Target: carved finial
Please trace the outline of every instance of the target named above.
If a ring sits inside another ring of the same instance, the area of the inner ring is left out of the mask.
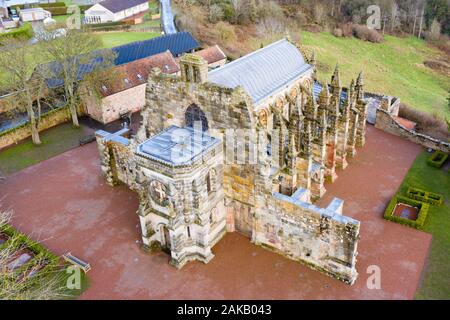
[[[310,58],[310,64],[314,66],[315,66],[317,61],[316,62],[316,58],[315,51],[313,51]]]
[[[348,96],[347,98],[348,100],[353,99],[355,87],[355,84],[354,79],[352,79],[350,85],[348,89]]]
[[[356,82],[358,86],[362,86],[364,85],[364,81],[363,72],[361,71],[358,76],[357,78],[357,82]]]
[[[319,101],[321,105],[328,105],[329,101],[330,95],[328,88],[328,83],[325,83],[319,95]]]
[[[336,66],[333,75],[331,79],[331,85],[334,87],[339,88],[341,87],[340,82],[340,77],[339,64],[336,64]]]
[[[355,85],[357,98],[358,100],[362,100],[364,99],[364,95],[363,84],[364,86],[363,72],[361,71],[358,76],[356,83],[356,87]]]

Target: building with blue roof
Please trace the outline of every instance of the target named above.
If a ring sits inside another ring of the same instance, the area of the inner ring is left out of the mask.
[[[147,40],[135,42],[115,47],[111,49],[115,56],[114,63],[116,66],[125,64],[161,53],[168,51],[176,58],[184,53],[192,52],[199,47],[198,41],[188,32],[180,32],[178,33],[165,35]],[[77,77],[80,81],[102,63],[102,51],[95,51],[87,55],[73,58],[79,66]],[[62,68],[60,64],[55,61],[40,67],[52,70],[52,76],[48,77],[47,84],[50,88],[55,88],[63,86],[64,82],[60,74]]]

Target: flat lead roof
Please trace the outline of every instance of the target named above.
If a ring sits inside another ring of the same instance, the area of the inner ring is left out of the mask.
[[[204,132],[188,127],[181,128],[177,126],[171,126],[141,144],[137,148],[137,153],[145,157],[174,166],[190,164],[198,158],[209,151],[213,147],[220,143],[220,140],[213,137]]]

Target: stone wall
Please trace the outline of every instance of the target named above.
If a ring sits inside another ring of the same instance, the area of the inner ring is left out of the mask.
[[[7,147],[31,136],[31,131],[29,122],[15,128],[4,131],[5,132],[0,133],[0,149]],[[71,117],[67,106],[62,108],[53,110],[43,115],[40,120],[39,129],[40,132],[55,126],[62,123],[70,121]]]
[[[98,99],[92,96],[84,99],[87,114],[92,118],[102,123],[107,124],[120,118],[120,114],[123,113],[129,112],[133,113],[141,110],[145,104],[145,99],[146,83],[138,86],[134,87],[100,99]]]
[[[297,199],[295,194],[291,197],[275,193],[272,197],[268,197],[267,207],[256,211],[253,242],[283,255],[290,259],[298,261],[347,283],[353,284],[357,276],[356,268],[357,244],[359,237],[360,222],[342,215],[342,209],[343,201],[335,198],[326,209],[317,207],[311,204]]]
[[[426,148],[429,148],[442,151],[446,153],[450,153],[450,143],[439,140],[424,134],[418,133],[412,130],[407,129],[396,121],[395,120],[390,113],[381,109],[377,110],[375,127],[394,135],[399,136],[403,138],[423,146]]]

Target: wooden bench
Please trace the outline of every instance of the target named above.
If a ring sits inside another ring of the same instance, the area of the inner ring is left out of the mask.
[[[63,259],[70,263],[79,267],[86,273],[91,270],[91,267],[89,263],[85,262],[78,258],[74,256],[73,256],[70,252],[63,255]]]

